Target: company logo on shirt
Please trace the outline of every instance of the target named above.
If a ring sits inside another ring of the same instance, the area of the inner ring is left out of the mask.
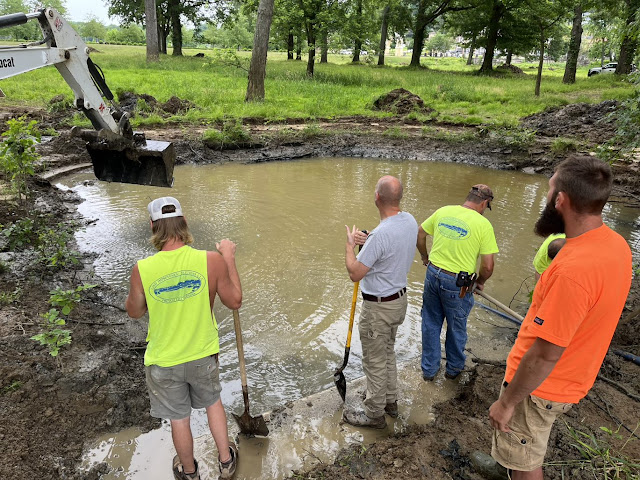
[[[197,295],[202,292],[206,284],[205,278],[200,273],[193,271],[180,271],[162,277],[157,280],[150,286],[149,291],[151,295],[154,299],[163,303],[172,303],[186,300],[186,299]]]
[[[439,232],[445,237],[451,239],[458,240],[463,239],[469,235],[470,229],[468,225],[464,222],[456,218],[452,217],[446,217],[439,221],[437,228]]]
[[[535,317],[533,321],[535,321],[533,322],[539,325],[543,325],[544,321],[544,320],[538,317]]]

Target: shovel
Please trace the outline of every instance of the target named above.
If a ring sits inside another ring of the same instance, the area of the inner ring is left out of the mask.
[[[348,362],[350,351],[350,346],[354,321],[355,311],[358,293],[359,282],[355,282],[354,286],[348,331],[348,333],[343,363],[340,367],[335,370],[334,375],[334,381],[341,397],[344,403],[346,397],[346,380],[343,371]],[[359,246],[359,252],[363,246]],[[363,233],[368,233],[365,229]]]
[[[350,351],[350,346],[354,321],[356,303],[358,294],[359,282],[355,282],[352,300],[352,304],[349,323],[347,340],[344,355],[343,364],[334,371],[334,382],[343,401],[346,399],[346,380],[343,371],[348,362]]]
[[[233,414],[242,434],[251,435],[268,436],[269,430],[263,416],[252,417],[249,412],[249,403],[248,392],[242,335],[239,314],[238,310],[233,310],[234,324],[238,354],[244,404],[244,413],[240,416]]]
[[[487,294],[483,291],[475,289],[473,293],[477,294],[489,301],[493,303],[503,310],[508,313],[516,319],[521,323],[525,319],[521,315],[516,312],[494,298]]]

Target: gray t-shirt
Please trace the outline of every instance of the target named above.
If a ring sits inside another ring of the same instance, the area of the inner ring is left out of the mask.
[[[381,221],[379,225],[371,232],[357,257],[359,261],[370,269],[361,281],[361,288],[364,293],[380,297],[385,297],[396,293],[407,285],[407,276],[415,254],[418,231],[418,224],[412,215],[406,212],[401,212]]]

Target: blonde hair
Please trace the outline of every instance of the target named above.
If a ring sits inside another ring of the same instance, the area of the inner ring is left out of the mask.
[[[181,217],[172,217],[158,220],[152,223],[152,235],[150,239],[151,244],[159,251],[162,249],[167,242],[173,239],[179,240],[188,245],[193,243],[193,237],[189,230],[188,226],[184,217],[180,216]]]

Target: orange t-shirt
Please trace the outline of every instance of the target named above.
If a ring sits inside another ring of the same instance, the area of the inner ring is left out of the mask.
[[[592,387],[609,346],[625,303],[630,287],[632,275],[632,256],[627,242],[618,234],[605,225],[573,238],[567,238],[566,243],[536,285],[531,305],[519,331],[516,341],[508,357],[505,381],[511,381],[522,358],[538,337],[566,349],[550,374],[532,394],[547,400],[566,403],[578,403]]]

